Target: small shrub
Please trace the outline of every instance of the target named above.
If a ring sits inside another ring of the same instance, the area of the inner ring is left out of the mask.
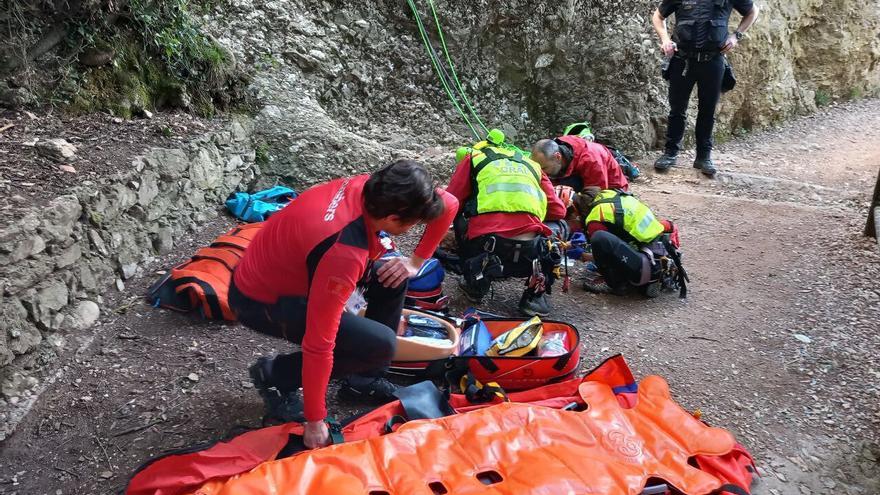
[[[255,147],[255,162],[259,165],[264,165],[270,162],[269,150],[269,145],[265,142],[258,142]]]
[[[830,94],[823,90],[820,89],[815,92],[814,101],[818,107],[822,107],[826,106],[830,103],[832,99]]]

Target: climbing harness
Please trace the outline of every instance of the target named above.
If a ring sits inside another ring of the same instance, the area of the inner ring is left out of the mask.
[[[666,260],[663,267],[665,273],[669,274],[667,279],[663,281],[665,285],[672,289],[679,288],[679,297],[683,299],[687,297],[687,283],[690,282],[688,275],[682,264],[681,258],[681,254],[675,246],[671,242],[668,235],[664,235],[661,240],[672,263]]]

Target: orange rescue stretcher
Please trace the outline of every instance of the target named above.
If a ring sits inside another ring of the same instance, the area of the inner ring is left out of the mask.
[[[672,401],[667,383],[659,376],[646,377],[632,393],[633,378],[621,356],[614,356],[585,377],[508,395],[509,402],[470,405],[463,396],[453,394],[448,402],[457,413],[443,417],[408,421],[391,431],[392,418],[408,413],[400,400],[381,407],[339,429],[346,441],[329,447],[287,455],[292,439],[302,434],[302,425],[293,423],[252,431],[206,450],[159,458],[135,475],[125,492],[130,495],[174,495],[343,494],[384,495],[489,494],[642,494],[646,486],[665,485],[686,495],[747,494],[754,470],[752,459],[728,431],[706,425]]]

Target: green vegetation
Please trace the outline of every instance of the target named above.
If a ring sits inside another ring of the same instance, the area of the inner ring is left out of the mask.
[[[183,108],[203,116],[209,116],[243,102],[246,79],[236,68],[234,57],[200,29],[191,12],[193,8],[205,9],[204,5],[194,6],[187,0],[130,0],[126,2],[102,0],[79,3],[79,7],[55,7],[46,2],[40,17],[16,17],[17,25],[8,29],[20,34],[18,53],[28,53],[45,41],[47,31],[59,33],[61,41],[54,48],[56,66],[51,68],[32,67],[25,57],[6,64],[7,71],[23,73],[44,73],[40,95],[47,101],[72,113],[106,111],[125,118],[144,110],[166,107]],[[26,0],[9,0],[14,4],[25,5]],[[46,20],[54,18],[54,26]],[[0,76],[4,68],[0,63]]]
[[[826,106],[831,103],[832,99],[831,95],[827,92],[819,88],[815,93],[814,100],[818,107],[822,107]]]
[[[255,144],[255,163],[262,166],[267,164],[270,160],[269,151],[270,147],[269,147],[268,143],[262,141]]]
[[[171,74],[183,81],[196,82],[215,86],[225,80],[231,71],[230,56],[212,39],[201,32],[196,25],[190,13],[188,0],[131,0],[130,5],[132,19],[148,50],[159,54]]]

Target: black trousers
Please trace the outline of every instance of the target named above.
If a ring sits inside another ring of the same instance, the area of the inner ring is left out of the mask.
[[[713,145],[712,135],[715,121],[715,112],[721,93],[721,86],[725,67],[723,57],[719,54],[710,60],[704,61],[674,57],[669,63],[669,97],[670,109],[667,132],[666,153],[673,156],[679,152],[685,129],[687,107],[693,88],[697,85],[698,111],[695,128],[697,158],[709,158]]]
[[[620,289],[635,285],[640,285],[645,277],[650,278],[651,265],[647,261],[647,255],[639,252],[628,243],[612,233],[607,231],[597,231],[590,237],[590,243],[594,260],[599,272],[611,288]],[[648,273],[644,273],[647,268]]]
[[[394,288],[386,288],[373,276],[367,287],[366,298],[368,302],[365,318],[343,311],[336,337],[331,378],[347,377],[351,380],[364,382],[384,376],[396,349],[396,331],[401,317],[407,284]],[[301,344],[306,330],[307,297],[285,297],[270,305],[249,299],[232,282],[229,293],[229,302],[242,324],[261,333],[285,339],[296,344]],[[295,352],[287,354],[279,354],[272,362],[268,384],[282,392],[290,392],[302,386],[302,352]]]

